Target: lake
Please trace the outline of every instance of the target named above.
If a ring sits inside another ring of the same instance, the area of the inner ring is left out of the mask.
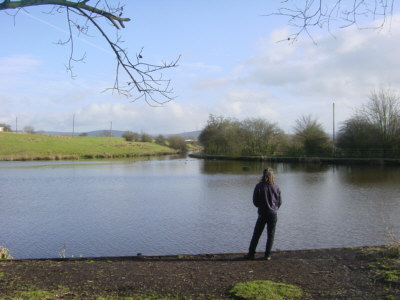
[[[179,157],[165,157],[146,160],[19,162],[0,162],[0,245],[5,246],[14,258],[53,258],[65,253],[65,257],[130,256],[140,253],[144,255],[216,253],[246,252],[257,216],[257,210],[252,203],[253,189],[265,167],[271,166],[275,169],[276,180],[282,191],[283,204],[279,212],[274,249],[284,250],[373,245],[384,244],[390,241],[387,228],[393,228],[400,239],[400,168],[377,166],[342,166],[226,161],[210,161]],[[264,232],[257,250],[264,251],[266,237]]]

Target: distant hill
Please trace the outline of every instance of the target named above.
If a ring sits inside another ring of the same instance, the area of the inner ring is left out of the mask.
[[[103,136],[101,137],[108,136],[109,136],[110,130],[97,130],[95,131],[87,132],[87,136],[93,136],[98,137]],[[125,131],[113,130],[112,131],[112,137],[122,137]]]
[[[192,131],[190,132],[186,132],[177,134],[173,134],[173,135],[177,135],[180,136],[185,139],[192,138],[196,139],[197,140],[201,132],[202,131]],[[171,135],[166,135],[169,136]]]

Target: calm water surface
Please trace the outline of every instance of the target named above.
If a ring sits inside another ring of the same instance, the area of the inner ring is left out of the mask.
[[[207,161],[183,158],[175,159],[167,158],[144,161],[6,162],[0,162],[0,245],[6,246],[14,258],[41,258],[58,257],[65,244],[67,256],[127,256],[139,253],[146,255],[164,254],[228,252],[246,252],[258,211],[252,204],[252,191],[266,165],[254,162]],[[400,235],[400,168],[373,166],[330,166],[290,164],[273,164],[278,182],[283,194],[283,204],[278,215],[275,249],[300,249],[384,244],[388,241],[387,227],[393,227],[396,233]],[[261,238],[258,251],[263,251],[266,238],[265,233]]]

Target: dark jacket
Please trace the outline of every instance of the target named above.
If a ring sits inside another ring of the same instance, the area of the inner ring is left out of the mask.
[[[281,197],[281,193],[278,185],[274,184],[269,184],[265,182],[259,182],[255,187],[253,195],[253,202],[256,207],[258,207],[258,214],[269,213],[276,213],[281,205],[282,203]]]

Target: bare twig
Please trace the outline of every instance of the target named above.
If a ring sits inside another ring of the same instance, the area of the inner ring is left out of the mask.
[[[380,1],[374,0],[355,0],[351,1],[337,0],[333,1],[321,0],[305,0],[303,1],[282,1],[282,6],[276,12],[263,16],[280,16],[288,19],[288,24],[295,29],[294,33],[289,35],[288,40],[292,42],[296,41],[301,35],[305,34],[314,42],[315,42],[310,31],[313,28],[327,28],[328,32],[332,34],[332,31],[335,27],[340,28],[345,28],[356,24],[360,28],[365,28],[382,29],[391,18],[394,11],[394,0],[384,0]],[[376,21],[372,27],[362,24],[367,21]]]

